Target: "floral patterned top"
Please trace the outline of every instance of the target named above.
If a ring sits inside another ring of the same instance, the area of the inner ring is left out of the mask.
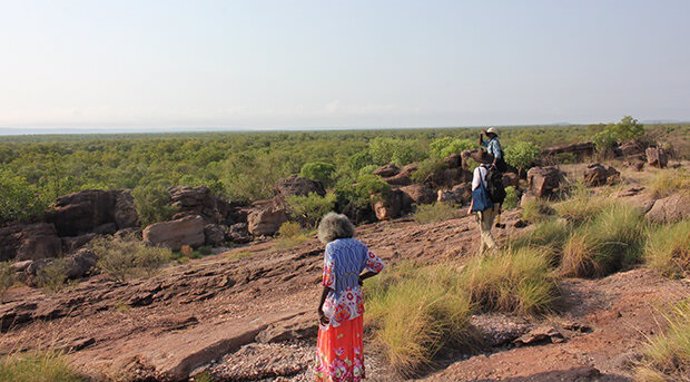
[[[338,239],[326,244],[322,285],[331,289],[328,294],[323,306],[324,315],[330,320],[329,325],[336,327],[341,323],[364,314],[363,294],[359,283],[359,275],[366,269],[373,272],[378,273],[383,269],[384,265],[381,259],[368,250],[367,246],[354,238]]]

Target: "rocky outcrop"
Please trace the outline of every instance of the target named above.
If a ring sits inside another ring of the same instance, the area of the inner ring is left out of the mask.
[[[668,161],[668,157],[666,153],[662,148],[656,147],[648,147],[645,152],[647,159],[647,163],[651,166],[659,168],[663,168],[667,167]]]
[[[516,188],[520,185],[519,184],[520,179],[518,174],[513,172],[508,172],[503,174],[502,181],[504,187],[511,187],[511,186]]]
[[[65,253],[74,253],[79,249],[83,247],[96,237],[97,237],[97,234],[93,233],[83,235],[74,237],[63,237],[62,240],[63,249]]]
[[[208,224],[228,224],[233,222],[232,215],[234,207],[229,203],[213,194],[209,188],[204,186],[197,187],[181,186],[176,186],[168,189],[170,196],[171,204],[177,211],[173,218],[176,219],[186,216],[201,216]]]
[[[220,245],[224,243],[226,238],[226,233],[227,227],[222,225],[214,224],[209,224],[204,227],[205,244],[210,246],[215,247]]]
[[[248,216],[248,230],[253,236],[273,235],[278,232],[281,225],[288,220],[288,215],[287,208],[281,203],[274,201],[269,201],[267,202],[257,203]]]
[[[430,188],[425,185],[419,184],[412,184],[412,185],[401,187],[400,190],[414,203],[418,205],[423,204],[428,204],[433,203],[436,199],[436,193]]]
[[[109,191],[99,190],[86,190],[58,198],[54,209],[48,212],[47,221],[54,224],[59,236],[78,236],[89,233],[113,233],[119,229],[138,226],[138,218],[132,196],[128,190],[113,190]]]
[[[539,197],[546,197],[554,195],[559,189],[561,181],[564,179],[564,174],[556,167],[550,166],[548,167],[534,167],[528,170],[527,174],[528,186],[529,192],[533,195]]]
[[[170,221],[152,224],[146,227],[143,232],[143,239],[148,243],[156,246],[165,247],[175,251],[179,250],[184,244],[194,248],[204,245],[205,241],[204,226],[205,228],[204,219],[200,216],[187,216],[182,218]]]
[[[248,229],[248,223],[236,223],[229,227],[226,233],[226,238],[230,241],[237,244],[243,244],[251,242],[253,238]]]
[[[639,158],[644,156],[647,145],[639,141],[635,140],[630,140],[622,143],[615,149],[615,153],[619,156],[630,158]]]
[[[57,235],[54,225],[49,223],[37,223],[28,225],[20,224],[13,225],[6,227],[0,228],[0,261],[16,260],[18,261],[58,257],[62,252],[62,241]]]
[[[646,214],[647,219],[655,223],[663,224],[674,223],[686,219],[690,219],[690,195],[686,193],[680,193],[656,200],[650,210]]]
[[[392,186],[407,186],[413,183],[411,176],[418,168],[416,164],[408,164],[401,169],[397,174],[389,177],[384,178],[385,182]]]
[[[595,145],[591,142],[587,142],[583,143],[579,143],[566,145],[560,145],[547,148],[542,151],[542,157],[551,156],[555,156],[559,154],[572,154],[577,160],[581,160],[586,157],[592,156],[595,151]]]
[[[442,189],[437,191],[437,201],[457,206],[461,206],[467,204],[471,201],[471,183],[464,183],[459,185],[458,185],[449,190]]]
[[[383,178],[387,178],[395,176],[399,174],[400,173],[400,169],[394,164],[392,162],[388,164],[380,167],[373,171],[373,174],[379,176]]]
[[[620,181],[620,172],[613,167],[604,165],[597,163],[588,165],[584,172],[584,181],[585,185],[592,187],[604,185],[611,185]]]
[[[461,164],[460,156],[454,155],[444,160],[444,165],[439,168],[426,178],[423,183],[434,189],[443,188],[451,188],[456,185],[472,181],[472,173],[468,170],[463,168]]]
[[[315,181],[295,175],[293,175],[277,183],[274,188],[274,192],[277,197],[284,200],[289,196],[305,196],[311,193],[315,193],[321,196],[325,196],[326,192],[323,186],[320,182]]]
[[[400,217],[404,214],[410,212],[412,203],[412,201],[405,193],[400,190],[391,190],[391,191],[372,196],[373,200],[373,209],[378,220],[388,220]]]

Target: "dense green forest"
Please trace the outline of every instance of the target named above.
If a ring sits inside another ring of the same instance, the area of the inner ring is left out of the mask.
[[[392,162],[402,165],[419,161],[421,170],[432,168],[443,156],[467,148],[476,147],[480,129],[463,128],[445,129],[423,129],[348,131],[163,134],[27,136],[0,137],[0,220],[28,219],[39,214],[59,196],[84,189],[132,189],[144,223],[164,219],[167,212],[161,207],[167,197],[166,188],[173,185],[205,185],[230,200],[244,202],[270,197],[276,181],[293,173],[320,180],[342,197],[365,200],[369,192],[383,186],[370,174],[374,166]],[[614,128],[630,121],[613,125],[512,127],[501,129],[501,138],[509,159],[519,160],[520,156],[541,147],[586,141],[599,137],[601,144],[607,145],[621,133]],[[661,125],[644,127],[657,137],[690,135],[690,125]],[[634,127],[642,127],[635,122]]]

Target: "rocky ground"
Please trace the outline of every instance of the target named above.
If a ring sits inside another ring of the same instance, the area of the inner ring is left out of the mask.
[[[204,371],[222,381],[307,381],[316,335],[316,310],[321,275],[322,247],[315,238],[289,249],[280,249],[274,241],[255,242],[223,253],[167,268],[151,278],[116,283],[101,274],[53,295],[22,286],[10,290],[0,308],[0,354],[30,349],[60,349],[67,352],[73,364],[96,379],[133,380],[185,380]],[[638,356],[639,343],[663,328],[659,319],[662,308],[690,295],[690,282],[666,280],[643,268],[596,280],[566,279],[561,286],[565,297],[557,314],[539,318],[483,315],[473,317],[473,324],[489,345],[484,351],[471,354],[444,352],[420,380],[436,381],[630,381],[630,368]],[[467,216],[436,223],[420,224],[408,218],[358,226],[358,237],[390,265],[406,259],[425,264],[468,258],[477,252],[475,218]],[[641,176],[624,174],[626,180],[611,192],[647,209],[654,208],[655,200],[638,185]],[[385,361],[371,345],[368,350],[368,379],[374,381],[396,381],[403,380],[386,367]],[[506,229],[496,231],[499,241],[528,228],[520,228],[518,211],[505,214]],[[582,168],[570,168],[576,174]]]

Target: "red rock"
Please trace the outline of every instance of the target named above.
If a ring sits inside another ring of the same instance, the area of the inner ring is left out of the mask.
[[[204,245],[205,241],[204,228],[204,219],[200,216],[188,216],[183,218],[165,222],[152,224],[146,227],[143,232],[143,240],[153,245],[169,248],[176,251],[180,249],[183,245],[188,245],[194,248]]]
[[[248,230],[253,236],[272,235],[278,232],[281,225],[288,220],[287,210],[285,206],[275,201],[271,201],[258,206],[248,215]]]
[[[417,205],[433,203],[436,199],[436,195],[432,189],[424,185],[418,184],[413,184],[408,186],[402,187],[401,186],[400,191],[404,192],[410,200]]]
[[[648,147],[645,152],[647,159],[647,163],[652,166],[659,168],[663,168],[667,167],[668,161],[668,156],[662,148],[652,147]]]
[[[533,167],[528,170],[527,176],[529,192],[535,196],[540,197],[551,196],[559,189],[560,183],[563,179],[564,175],[559,169],[553,166],[547,167]]]
[[[599,186],[607,184],[610,185],[617,183],[620,179],[620,172],[613,167],[604,165],[597,163],[595,163],[588,166],[584,173],[584,181],[586,185],[594,187],[595,186]]]

